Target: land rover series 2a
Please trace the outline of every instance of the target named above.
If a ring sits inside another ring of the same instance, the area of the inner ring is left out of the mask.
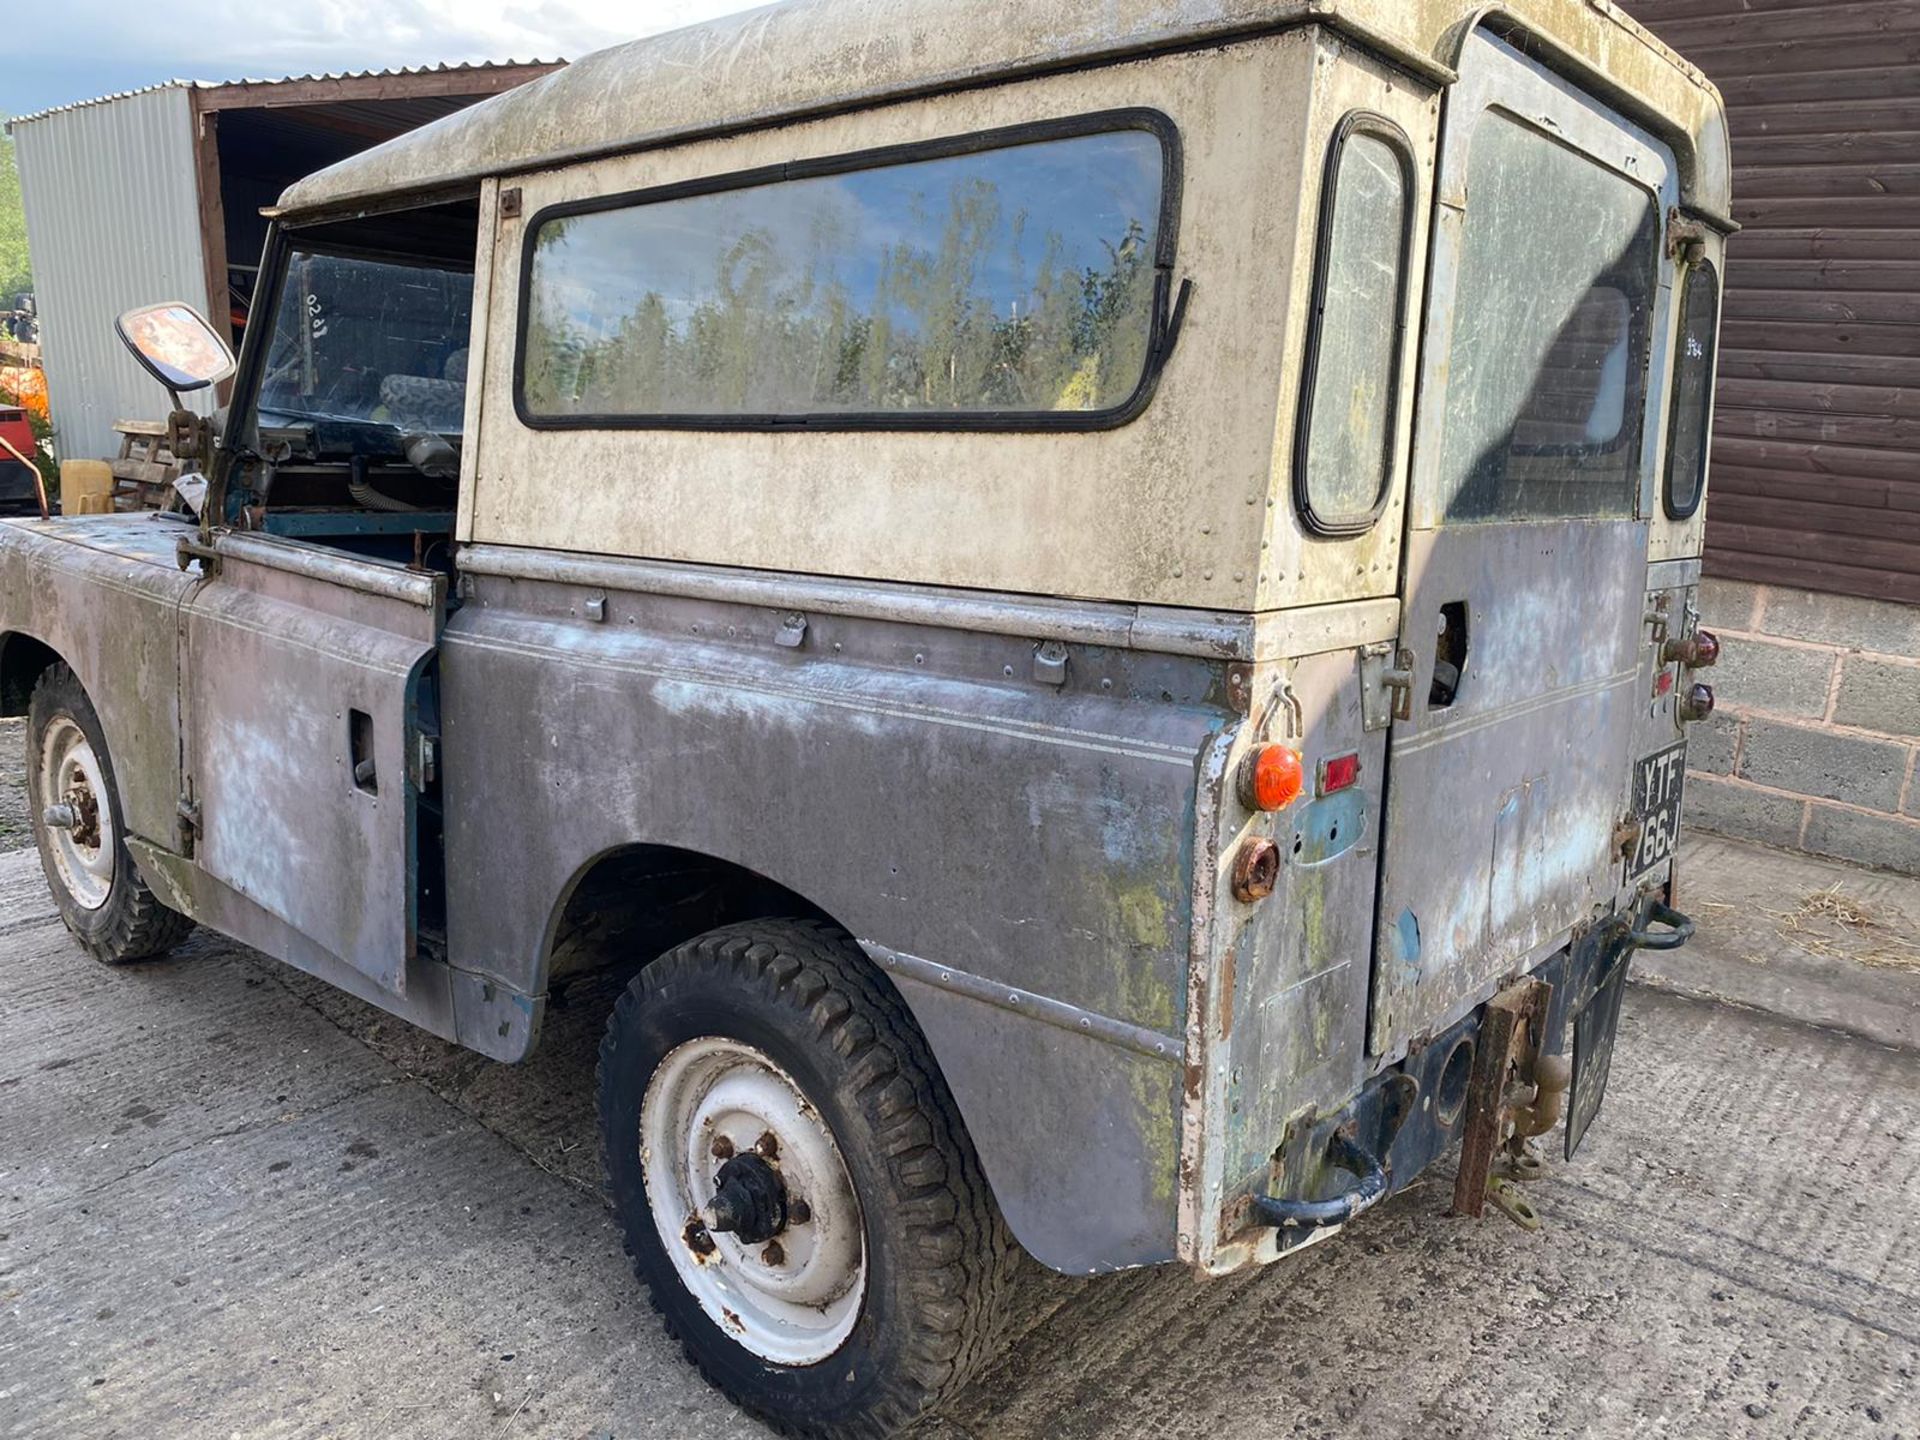
[[[804,0],[607,50],[297,182],[278,203],[228,409],[174,414],[174,447],[205,467],[187,510],[0,525],[0,698],[29,721],[31,799],[48,881],[78,941],[107,963],[153,956],[204,924],[502,1062],[528,1054],[557,985],[606,966],[633,974],[607,1024],[597,1084],[609,1188],[642,1280],[688,1354],[729,1396],[795,1434],[882,1435],[938,1405],[989,1357],[1017,1254],[1078,1276],[1172,1261],[1217,1276],[1320,1240],[1452,1154],[1456,1208],[1527,1210],[1510,1181],[1540,1166],[1550,1130],[1569,1159],[1600,1105],[1629,957],[1690,933],[1670,891],[1687,725],[1711,708],[1696,593],[1729,172],[1722,104],[1705,79],[1605,0],[1144,0],[1008,7],[977,0]],[[176,392],[219,381],[234,362],[185,306],[130,316],[128,344]]]

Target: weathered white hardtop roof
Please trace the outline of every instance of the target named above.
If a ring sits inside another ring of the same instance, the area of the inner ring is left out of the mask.
[[[1104,0],[1100,3],[1006,3],[1002,0],[789,0],[593,53],[565,68],[338,163],[292,185],[279,200],[281,213],[331,211],[398,195],[449,190],[488,177],[982,83],[1316,22],[1351,33],[1409,68],[1444,81],[1468,30],[1484,20],[1532,34],[1563,63],[1592,73],[1597,92],[1627,106],[1676,148],[1688,205],[1723,218],[1731,202],[1723,108],[1711,83],[1608,0],[1281,0]]]

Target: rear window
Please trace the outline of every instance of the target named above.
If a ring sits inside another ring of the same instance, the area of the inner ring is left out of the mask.
[[[534,219],[524,269],[517,401],[531,425],[870,423],[910,429],[955,424],[1118,422],[1144,396],[1170,259],[1173,137],[1165,117],[1127,112],[784,168],[548,210]]]
[[[1631,515],[1636,506],[1645,410],[1651,309],[1658,267],[1658,211],[1650,192],[1543,134],[1495,111],[1480,120],[1469,155],[1466,206],[1453,315],[1440,495],[1447,522]]]

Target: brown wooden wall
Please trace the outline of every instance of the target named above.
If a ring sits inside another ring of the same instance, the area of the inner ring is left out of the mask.
[[[1733,148],[1735,217],[1745,228],[1729,242],[1705,551],[1708,574],[1920,603],[1920,0],[1627,0],[1625,8],[1713,78],[1727,100]]]

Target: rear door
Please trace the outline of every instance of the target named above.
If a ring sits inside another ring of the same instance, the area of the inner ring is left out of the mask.
[[[1657,424],[1650,357],[1666,351],[1664,215],[1676,197],[1671,155],[1655,141],[1494,37],[1473,35],[1448,100],[1437,187],[1432,266],[1404,556],[1401,661],[1413,680],[1390,735],[1369,1048],[1385,1055],[1451,1020],[1487,989],[1611,903],[1620,877],[1615,844],[1636,704],[1648,538],[1642,482],[1652,473]]]

